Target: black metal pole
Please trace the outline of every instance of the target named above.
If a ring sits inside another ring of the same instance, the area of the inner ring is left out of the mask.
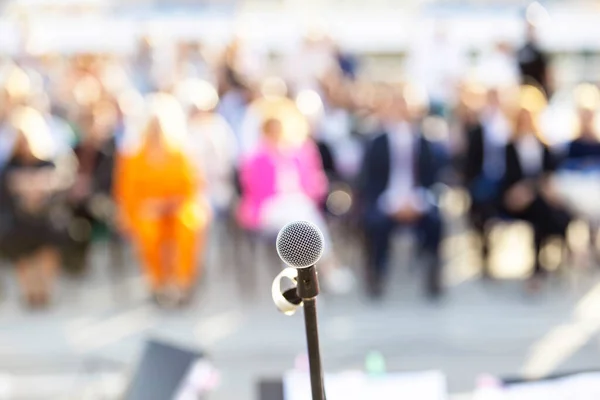
[[[314,400],[325,400],[325,396],[323,378],[323,371],[321,361],[318,330],[316,302],[316,297],[319,292],[319,287],[317,275],[315,266],[298,269],[297,289],[298,296],[303,299],[305,326],[308,350],[312,398]]]

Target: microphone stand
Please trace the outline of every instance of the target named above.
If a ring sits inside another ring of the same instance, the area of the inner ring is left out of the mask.
[[[308,351],[311,387],[313,400],[325,400],[325,396],[323,378],[323,374],[320,351],[317,318],[316,297],[319,293],[319,284],[315,265],[305,268],[298,268],[297,287],[297,294],[303,301],[305,325]]]

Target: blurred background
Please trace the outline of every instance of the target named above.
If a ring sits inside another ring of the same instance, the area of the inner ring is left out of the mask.
[[[378,398],[485,399],[509,394],[522,380],[558,377],[552,394],[573,393],[573,374],[579,373],[578,390],[598,399],[600,281],[598,231],[600,220],[600,142],[596,115],[600,104],[600,6],[596,1],[386,0],[126,0],[0,0],[0,399],[182,399],[299,400],[308,398],[304,329],[301,315],[286,317],[274,306],[269,289],[283,266],[274,248],[277,231],[289,221],[309,220],[323,230],[327,248],[319,267],[322,290],[319,306],[322,351],[333,399],[372,396],[385,375],[391,384]]]

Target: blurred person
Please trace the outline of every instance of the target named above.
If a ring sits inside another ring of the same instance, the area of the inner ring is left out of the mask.
[[[539,126],[539,120],[540,114],[546,105],[546,100],[544,94],[534,86],[521,86],[517,108],[514,118],[512,137],[505,149],[505,169],[502,181],[501,194],[502,209],[510,217],[525,221],[532,225],[534,233],[534,239],[535,261],[533,273],[527,285],[528,290],[535,291],[539,290],[544,271],[540,259],[540,251],[545,241],[550,237],[554,235],[565,237],[570,218],[552,185],[552,176],[557,167],[557,160],[555,155],[543,141]]]
[[[229,68],[224,68],[219,70],[218,81],[218,93],[221,98],[216,110],[225,119],[232,129],[236,137],[239,146],[242,141],[242,133],[244,120],[251,98],[251,91],[239,75]]]
[[[187,134],[185,117],[177,101],[168,94],[153,94],[148,100],[148,115],[141,132],[132,133],[117,157],[115,181],[115,196],[120,212],[122,230],[133,242],[146,273],[151,292],[158,304],[184,303],[190,299],[197,274],[197,261],[203,254],[204,236],[209,212],[198,203],[197,196],[204,183],[189,159],[184,145]]]
[[[375,298],[382,296],[385,282],[388,276],[390,244],[393,231],[399,227],[409,227],[416,230],[426,255],[425,265],[426,271],[425,290],[428,297],[437,298],[442,294],[442,262],[440,254],[440,245],[442,237],[442,221],[431,189],[439,180],[439,176],[445,164],[445,151],[440,145],[425,138],[416,126],[410,114],[408,105],[404,96],[388,91],[381,95],[378,102],[378,113],[381,123],[379,133],[373,140],[366,151],[362,171],[360,193],[363,203],[363,216],[367,261],[366,269],[369,293]]]
[[[339,69],[342,73],[344,77],[352,80],[356,79],[359,69],[360,64],[358,58],[352,53],[348,51],[343,50],[338,44],[334,48],[334,52],[335,56]]]
[[[75,145],[77,140],[75,132],[68,121],[52,112],[50,100],[46,93],[39,93],[33,96],[31,103],[31,105],[43,115],[48,125],[52,137],[57,146],[57,151],[62,152],[70,152]]]
[[[207,81],[196,81],[197,85],[189,85],[193,87],[189,116],[189,134],[188,147],[193,162],[196,166],[199,174],[204,174],[206,181],[206,188],[202,188],[201,196],[207,195],[212,209],[217,216],[222,216],[228,213],[235,195],[234,175],[237,152],[237,145],[235,136],[226,120],[214,111],[220,99],[216,91]]]
[[[264,63],[264,56],[262,48],[254,46],[244,39],[244,35],[237,34],[226,46],[221,57],[220,66],[222,68],[230,69],[243,78],[252,81],[260,79],[265,68]]]
[[[352,284],[352,277],[347,270],[341,267],[333,251],[329,229],[320,208],[327,193],[327,179],[322,166],[318,150],[312,140],[306,140],[300,143],[290,141],[285,132],[284,124],[276,118],[268,118],[263,122],[260,146],[242,162],[240,173],[242,192],[237,215],[240,226],[254,237],[258,236],[268,239],[274,239],[279,231],[285,224],[298,220],[305,220],[315,223],[324,234],[326,251],[323,258],[324,286],[333,291],[346,291]]]
[[[327,180],[321,165],[318,151],[314,143],[307,141],[303,146],[291,145],[285,136],[283,125],[279,119],[268,118],[263,122],[261,142],[257,150],[242,161],[241,170],[242,195],[238,211],[238,218],[242,227],[249,231],[275,235],[286,222],[281,219],[319,219],[319,205],[326,193]]]
[[[581,84],[574,89],[575,102],[577,109],[577,122],[574,131],[574,139],[567,144],[564,159],[561,165],[562,181],[561,193],[577,215],[583,217],[589,225],[589,243],[597,262],[600,261],[600,254],[596,246],[598,237],[598,230],[600,222],[594,210],[597,210],[597,204],[593,195],[600,169],[600,138],[598,130],[598,120],[596,115],[600,101],[600,92],[596,86],[591,84]],[[583,252],[581,256],[587,256]]]
[[[79,120],[80,132],[79,140],[73,150],[78,161],[78,166],[74,183],[68,193],[68,202],[72,211],[72,220],[69,227],[69,242],[65,247],[65,263],[71,272],[80,273],[84,271],[87,264],[88,251],[94,237],[114,226],[114,207],[111,195],[116,148],[115,132],[117,128],[116,111],[114,104],[107,102],[101,102],[87,110],[83,110]]]
[[[518,63],[520,74],[522,84],[528,84],[540,87],[549,99],[552,94],[552,84],[550,72],[550,61],[548,56],[541,48],[538,42],[536,25],[527,22],[526,27],[526,37],[524,45],[518,49],[517,54]]]
[[[504,150],[511,135],[511,126],[501,101],[501,89],[493,87],[488,90],[486,104],[481,112],[478,121],[467,128],[467,136],[464,174],[465,182],[471,198],[471,204],[469,215],[472,224],[482,240],[482,256],[484,277],[489,275],[488,262],[489,248],[488,238],[490,221],[498,216],[499,210],[498,200],[505,166]]]
[[[41,114],[30,108],[19,108],[11,113],[11,127],[16,133],[15,142],[8,162],[0,174],[0,214],[0,252],[10,260],[16,264],[23,299],[26,304],[33,307],[45,306],[49,303],[57,269],[60,261],[58,248],[62,243],[67,222],[62,211],[60,195],[72,182],[72,171],[73,163],[64,157],[57,157],[57,153],[53,149],[53,142],[46,122]]]
[[[569,164],[573,167],[583,168],[600,167],[600,138],[598,134],[598,122],[596,116],[597,111],[600,104],[600,93],[595,85],[588,84],[577,86],[575,93],[578,118],[575,139],[568,144],[566,157]]]
[[[132,63],[130,72],[133,78],[135,86],[142,94],[150,93],[156,89],[156,85],[154,73],[155,63],[154,53],[155,49],[150,37],[144,37],[139,40],[137,53]]]
[[[314,128],[316,140],[323,159],[323,163],[328,176],[335,179],[339,178],[340,174],[338,166],[339,155],[335,152],[342,146],[335,146],[338,144],[342,144],[349,138],[351,131],[351,120],[350,114],[344,106],[343,89],[339,86],[334,86],[330,83],[322,82],[321,85],[323,95],[322,100],[322,115],[319,120],[319,124]]]
[[[213,71],[205,54],[202,44],[199,42],[183,42],[178,45],[177,64],[178,71],[177,75],[182,79],[190,78],[206,80],[210,82],[214,81]]]
[[[0,172],[11,157],[13,148],[15,144],[17,135],[11,125],[11,117],[13,110],[22,106],[26,106],[31,96],[31,81],[24,71],[14,66],[11,66],[6,69],[1,77],[0,88]]]

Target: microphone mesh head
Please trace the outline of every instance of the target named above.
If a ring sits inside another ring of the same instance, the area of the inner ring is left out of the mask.
[[[281,229],[277,237],[276,246],[279,257],[289,266],[297,268],[306,268],[316,264],[322,256],[324,249],[324,238],[322,232],[312,223],[305,221],[297,221],[288,224]]]

